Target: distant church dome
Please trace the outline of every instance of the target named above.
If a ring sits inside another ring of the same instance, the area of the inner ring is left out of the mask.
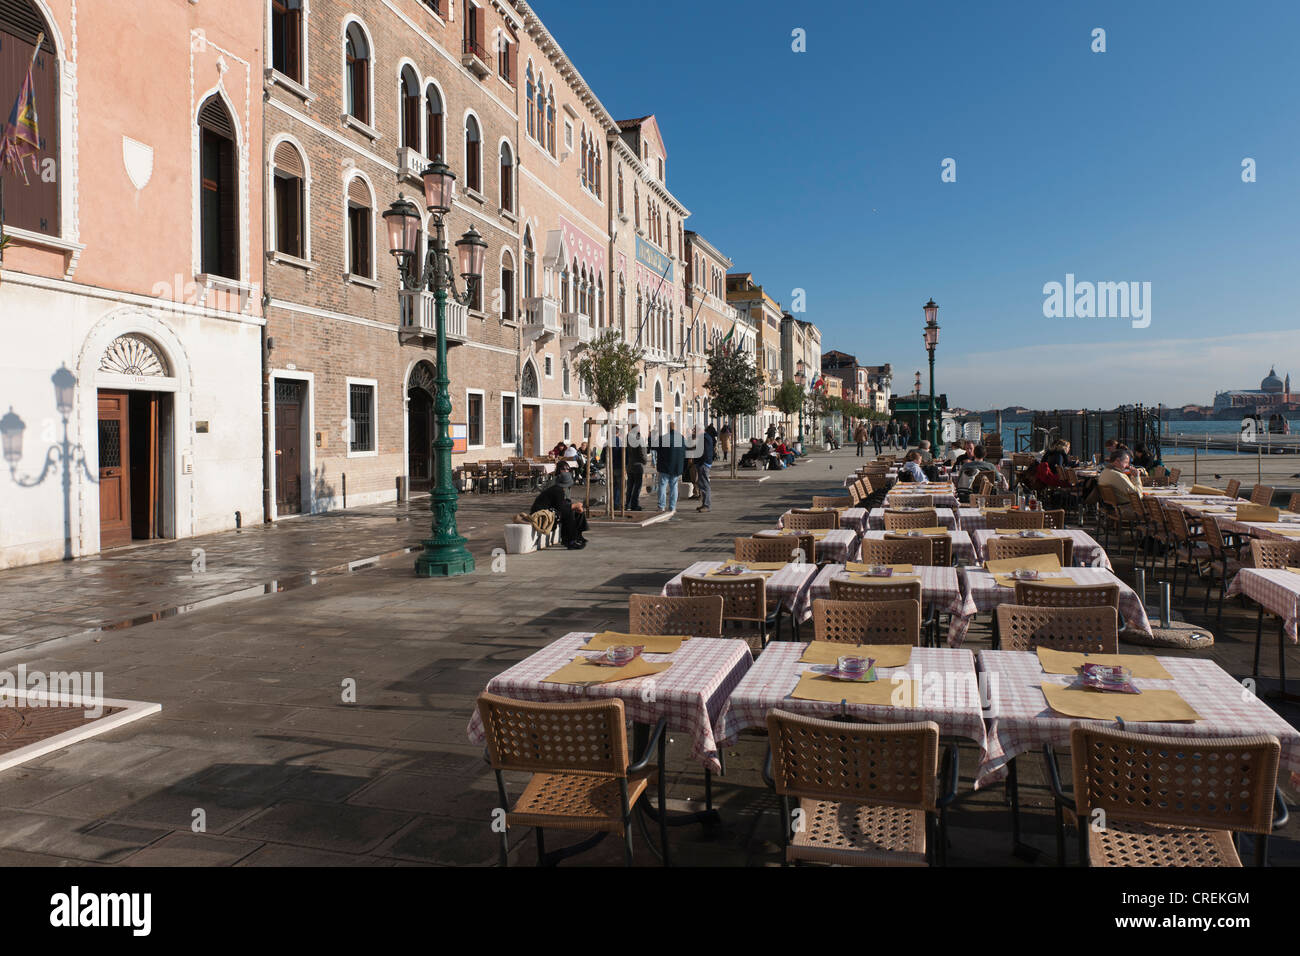
[[[1283,381],[1276,376],[1274,368],[1271,368],[1269,375],[1262,380],[1260,386],[1260,390],[1267,393],[1279,393],[1283,392],[1285,387]]]

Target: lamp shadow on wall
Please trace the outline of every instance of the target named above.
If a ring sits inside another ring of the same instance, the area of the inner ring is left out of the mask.
[[[324,466],[316,466],[313,471],[312,482],[312,496],[311,513],[318,514],[334,510],[338,505],[337,493],[334,485],[326,480],[326,470]]]

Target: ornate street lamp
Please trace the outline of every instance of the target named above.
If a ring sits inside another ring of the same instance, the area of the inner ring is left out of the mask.
[[[801,390],[801,402],[799,412],[799,429],[798,440],[800,451],[802,452],[805,440],[804,429],[804,405],[806,401],[805,381],[806,377],[802,361],[801,359],[798,370],[794,376],[794,380],[799,386]]]
[[[923,335],[929,358],[930,382],[929,413],[929,437],[932,453],[938,452],[938,424],[936,418],[934,377],[935,350],[938,344],[940,327],[937,323],[938,306],[931,297],[923,308],[926,319],[926,323]]]
[[[916,434],[918,442],[921,434],[920,403],[920,399],[922,383],[921,370],[915,371],[914,398],[914,409],[916,424]]]
[[[401,195],[383,215],[388,233],[390,252],[396,257],[403,290],[428,291],[435,295],[437,335],[434,456],[435,460],[435,483],[431,495],[432,533],[416,563],[416,574],[423,577],[446,577],[473,572],[475,563],[456,527],[457,495],[453,480],[451,459],[453,444],[450,434],[451,405],[447,367],[446,309],[449,296],[466,307],[475,299],[485,264],[487,244],[473,227],[456,244],[460,273],[467,287],[463,295],[456,290],[455,271],[446,240],[444,216],[451,208],[456,176],[439,157],[423,173],[425,204],[432,217],[433,232],[423,264],[418,257],[420,218],[418,207]]]

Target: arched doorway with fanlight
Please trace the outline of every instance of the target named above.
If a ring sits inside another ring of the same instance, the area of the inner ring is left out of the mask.
[[[541,444],[542,438],[541,405],[536,367],[530,359],[524,363],[520,374],[519,399],[521,420],[520,425],[520,443],[523,456],[540,456],[542,452]]]
[[[434,476],[433,442],[435,438],[434,413],[434,397],[436,393],[436,368],[429,362],[423,359],[412,368],[407,390],[408,464],[409,489],[411,493],[422,493],[430,491]]]

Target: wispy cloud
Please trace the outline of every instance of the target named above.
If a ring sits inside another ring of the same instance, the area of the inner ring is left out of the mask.
[[[1300,357],[1300,330],[1180,339],[1152,339],[1138,335],[1118,341],[1033,345],[946,356],[936,370],[936,388],[947,393],[950,404],[970,408],[990,408],[1018,404],[1039,408],[1110,407],[1120,404],[1210,404],[1216,391],[1256,387],[1275,363],[1279,377],[1287,375],[1292,357]]]

